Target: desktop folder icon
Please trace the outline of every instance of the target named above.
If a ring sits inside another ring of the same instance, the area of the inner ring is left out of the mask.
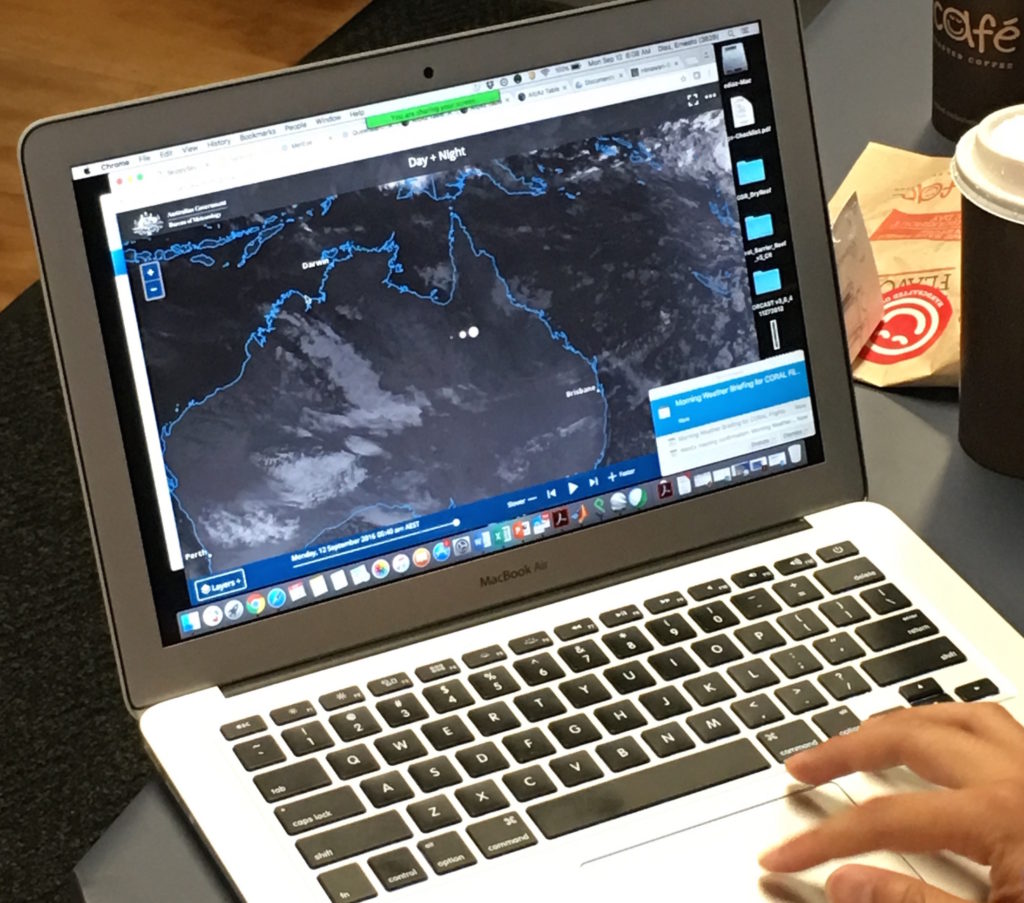
[[[738,181],[741,186],[760,182],[766,179],[765,165],[763,158],[749,161],[737,161],[737,173]]]
[[[753,274],[754,290],[756,295],[762,295],[780,291],[782,286],[780,269],[772,269],[763,271],[754,270]]]
[[[759,216],[749,216],[744,219],[747,239],[751,241],[757,240],[769,237],[774,234],[773,220],[771,214],[766,214]]]

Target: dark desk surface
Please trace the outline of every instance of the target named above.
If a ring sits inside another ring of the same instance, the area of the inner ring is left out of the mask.
[[[1024,482],[985,471],[964,455],[956,440],[957,406],[950,396],[890,395],[858,386],[857,397],[872,499],[891,507],[980,591],[1004,615],[1024,632],[1024,558],[1019,551],[1019,537],[1024,534]],[[875,140],[937,154],[950,154],[953,147],[930,127],[930,0],[833,0],[807,29],[807,51],[826,191],[832,193],[868,141]],[[141,793],[75,870],[87,903],[116,903],[141,900],[210,903],[234,899],[165,790],[154,782]]]

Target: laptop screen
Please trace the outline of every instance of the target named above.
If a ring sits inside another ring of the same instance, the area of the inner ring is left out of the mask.
[[[822,459],[761,30],[752,23],[579,60],[538,60],[536,68],[360,108],[331,111],[74,167],[72,174],[91,263],[163,640],[166,645],[322,602],[344,606],[346,597],[521,544],[535,543],[816,463]]]

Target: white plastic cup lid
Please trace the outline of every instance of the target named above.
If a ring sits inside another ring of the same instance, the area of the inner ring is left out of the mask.
[[[957,146],[951,169],[953,178],[964,197],[977,206],[998,217],[1024,225],[1024,104],[994,112],[963,136]]]

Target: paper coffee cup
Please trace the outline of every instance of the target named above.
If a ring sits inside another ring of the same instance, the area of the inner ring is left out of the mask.
[[[1021,59],[1024,54],[1024,29],[1021,0],[932,0],[933,44],[933,122],[938,132],[955,141],[992,111],[1024,102],[1024,72]]]
[[[961,445],[978,463],[1002,473],[1024,477],[1024,104],[993,113],[965,135],[958,144],[952,166],[952,175],[963,196],[961,371],[959,434]]]

